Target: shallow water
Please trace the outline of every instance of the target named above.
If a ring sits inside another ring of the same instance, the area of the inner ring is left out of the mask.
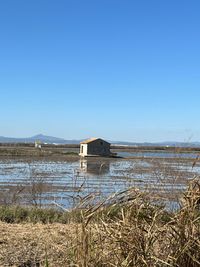
[[[66,162],[38,160],[26,162],[15,160],[0,160],[0,202],[3,203],[36,204],[45,205],[61,205],[64,207],[70,208],[74,206],[88,194],[92,194],[96,195],[97,199],[102,199],[109,195],[131,187],[139,188],[142,190],[153,192],[155,194],[161,194],[166,197],[171,199],[172,202],[176,201],[177,195],[185,189],[188,181],[193,178],[194,174],[200,171],[199,164],[192,168],[192,163],[188,162],[168,161],[163,159],[103,159],[85,159],[72,162],[66,161]]]
[[[120,152],[121,151],[117,152],[117,155],[121,157],[141,157],[148,158],[146,157],[155,158],[155,157],[158,158],[190,158],[194,159],[199,155],[196,153],[181,153],[163,152],[126,152],[124,151]]]

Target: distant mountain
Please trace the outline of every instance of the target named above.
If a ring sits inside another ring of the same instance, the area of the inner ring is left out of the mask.
[[[41,141],[42,143],[53,144],[76,144],[80,143],[81,140],[67,140],[60,138],[39,134],[34,136],[26,138],[13,138],[0,136],[0,143],[34,143],[36,141]]]
[[[84,139],[76,140],[66,140],[62,138],[54,137],[41,134],[39,134],[34,136],[25,138],[13,138],[0,136],[0,143],[33,143],[36,141],[41,141],[42,143],[53,144],[79,144]],[[178,142],[174,141],[158,142],[152,143],[148,142],[140,143],[136,142],[118,141],[108,141],[113,145],[133,146],[167,146],[186,147],[200,147],[200,142]]]

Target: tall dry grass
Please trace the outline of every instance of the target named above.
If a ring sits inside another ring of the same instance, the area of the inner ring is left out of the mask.
[[[136,266],[140,267],[145,266],[151,267],[158,266],[172,266],[193,267],[200,266],[200,214],[199,210],[200,198],[200,184],[197,178],[190,183],[187,191],[182,198],[182,205],[179,211],[172,213],[168,212],[162,207],[152,202],[148,195],[139,191],[134,189],[130,189],[114,196],[109,199],[108,204],[102,203],[97,206],[87,210],[83,213],[81,245],[76,253],[80,253],[80,261],[78,266],[125,266],[129,267]]]
[[[90,205],[91,196],[84,199],[82,205],[86,208],[79,210],[80,215],[78,221],[74,218],[67,224],[43,224],[35,224],[29,227],[27,224],[21,225],[19,227],[5,224],[1,225],[1,230],[5,238],[0,241],[0,266],[62,266],[101,267],[105,266],[120,267],[163,267],[167,266],[176,267],[193,267],[200,266],[200,180],[197,178],[190,182],[188,189],[182,197],[180,210],[173,212],[166,211],[165,207],[158,205],[155,201],[151,199],[150,195],[133,188],[111,196],[106,200],[95,205]],[[12,255],[11,258],[6,255]]]

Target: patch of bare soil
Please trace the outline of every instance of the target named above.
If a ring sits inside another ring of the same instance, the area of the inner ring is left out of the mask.
[[[78,244],[77,236],[78,238],[78,225],[70,224],[65,225],[63,224],[45,224],[47,225],[39,224],[9,224],[0,222],[0,266],[13,266],[17,267],[34,266],[70,266],[71,262],[69,255],[73,254],[74,248],[74,244]]]

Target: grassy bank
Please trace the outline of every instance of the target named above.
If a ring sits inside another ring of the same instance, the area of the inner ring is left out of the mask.
[[[158,205],[152,200],[148,194],[142,193],[135,189],[131,189],[112,196],[105,201],[94,206],[90,206],[89,202],[85,202],[85,209],[81,210],[74,210],[70,212],[14,207],[1,207],[0,212],[0,218],[2,221],[0,224],[0,266],[81,266],[85,267],[90,266],[117,266],[121,267],[125,266],[130,267],[136,266],[141,267],[146,266],[153,267],[158,266],[162,267],[172,266],[193,267],[200,266],[200,214],[199,210],[200,194],[200,184],[198,180],[194,180],[190,185],[187,191],[182,198],[180,210],[172,213],[166,211],[164,207]]]
[[[73,222],[77,223],[81,222],[81,212],[77,210],[75,210],[72,212],[64,212],[54,209],[48,209],[32,207],[10,206],[0,206],[0,221],[3,222],[11,224],[24,223],[40,223],[47,224],[58,223],[67,224]]]
[[[58,156],[60,157],[68,155],[71,156],[78,156],[78,152],[72,150],[73,151],[66,151],[65,148],[56,148],[58,147],[52,148],[48,148],[37,149],[33,147],[1,147],[0,145],[0,157],[51,157]]]

